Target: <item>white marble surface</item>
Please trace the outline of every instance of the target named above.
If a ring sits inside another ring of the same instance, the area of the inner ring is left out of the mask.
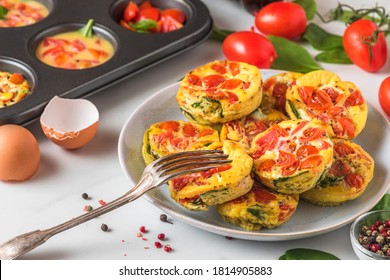
[[[71,151],[63,150],[45,138],[38,121],[26,127],[36,136],[40,146],[42,161],[38,173],[29,181],[18,183],[0,182],[0,243],[28,231],[50,227],[83,213],[83,208],[86,203],[98,208],[98,200],[110,201],[128,190],[132,186],[120,169],[117,153],[117,146],[119,134],[123,125],[131,113],[147,98],[160,89],[177,81],[186,71],[212,60],[224,58],[220,43],[208,40],[203,44],[98,93],[89,98],[100,110],[100,127],[94,140],[82,149]],[[132,259],[262,259],[273,260],[282,255],[287,249],[301,247],[323,250],[335,255],[342,259],[357,259],[352,249],[349,239],[349,225],[329,233],[315,237],[290,241],[266,242],[262,241],[228,240],[222,236],[207,232],[176,220],[173,225],[160,222],[159,217],[162,211],[145,200],[141,198],[136,201],[117,210],[54,237],[37,249],[24,255],[21,259],[111,259],[115,260]],[[379,73],[368,73],[352,65],[344,66],[340,65],[322,64],[325,69],[337,72],[342,79],[352,81],[358,85],[366,98],[375,109],[380,109],[377,97],[377,92],[381,81],[390,74],[390,61]],[[204,0],[216,24],[223,29],[242,30],[249,29],[253,24],[253,17],[242,8],[238,2],[231,0]],[[155,248],[153,244],[159,232],[165,233],[168,239],[162,243],[169,243],[174,250],[170,253]],[[390,12],[390,4],[387,0],[377,1],[341,1],[358,7],[364,6],[384,5]],[[336,0],[318,1],[318,11],[324,13],[337,4]],[[327,30],[334,33],[342,34],[343,24],[338,22],[324,25]],[[143,236],[149,240],[143,240],[137,236],[138,229],[142,224],[150,230]],[[107,233],[100,230],[101,223],[106,223],[111,230]],[[85,191],[92,199],[85,201],[80,197]],[[306,46],[310,52],[314,54],[314,50]],[[389,149],[382,152],[390,155]],[[316,17],[315,22],[321,24]],[[388,125],[382,129],[389,129]]]

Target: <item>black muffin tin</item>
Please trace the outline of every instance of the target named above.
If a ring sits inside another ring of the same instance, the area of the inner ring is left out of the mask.
[[[149,34],[133,32],[120,26],[119,21],[129,0],[38,0],[51,10],[49,16],[37,23],[29,26],[13,28],[0,28],[0,71],[15,72],[23,73],[32,85],[32,94],[15,104],[8,107],[0,108],[0,125],[8,123],[25,124],[38,118],[46,105],[55,95],[66,98],[79,98],[87,96],[150,67],[171,57],[192,48],[206,39],[210,35],[212,28],[212,20],[206,6],[199,0],[150,0],[151,4],[162,9],[171,8],[177,8],[183,11],[187,17],[183,28],[172,32]],[[89,19],[94,19],[94,32],[103,36],[113,44],[115,53],[111,59],[102,65],[82,70],[69,70],[52,67],[45,64],[35,57],[36,47],[45,36],[78,29],[85,25]],[[132,0],[139,5],[143,0]]]

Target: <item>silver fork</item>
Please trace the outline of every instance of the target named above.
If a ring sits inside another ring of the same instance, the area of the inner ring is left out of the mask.
[[[116,209],[138,198],[148,191],[161,185],[176,177],[190,173],[194,173],[204,171],[224,165],[231,162],[223,152],[218,150],[201,150],[197,151],[182,152],[169,155],[156,160],[146,167],[138,183],[128,192],[116,199],[108,203],[85,214],[48,229],[31,231],[13,238],[0,245],[0,260],[6,260],[14,259],[39,246],[46,242],[50,237]]]

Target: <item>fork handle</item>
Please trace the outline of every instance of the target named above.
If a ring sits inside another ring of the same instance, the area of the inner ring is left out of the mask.
[[[133,187],[130,191],[116,199],[102,206],[82,215],[67,221],[54,227],[44,230],[36,230],[15,237],[0,245],[0,260],[9,260],[14,259],[30,251],[46,242],[51,237],[59,233],[107,213],[120,207],[138,198],[147,191],[155,187],[153,184],[153,179],[150,174],[146,174],[141,179],[137,185]]]

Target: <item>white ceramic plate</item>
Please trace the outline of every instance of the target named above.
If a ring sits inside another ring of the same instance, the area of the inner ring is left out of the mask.
[[[303,238],[317,235],[337,229],[351,222],[359,215],[369,210],[379,201],[390,185],[390,166],[387,159],[390,154],[390,126],[386,119],[374,108],[370,104],[367,124],[364,130],[354,141],[362,146],[375,160],[375,170],[374,177],[363,195],[359,198],[340,206],[330,207],[321,207],[300,201],[298,208],[290,220],[278,227],[270,230],[266,229],[255,232],[245,231],[224,221],[213,208],[206,212],[192,212],[183,208],[171,199],[166,185],[150,191],[143,196],[149,201],[167,213],[187,223],[204,230],[223,235],[242,239],[266,241],[289,240]],[[147,100],[129,117],[120,134],[118,151],[120,163],[125,174],[133,183],[137,182],[141,175],[145,166],[141,152],[144,132],[151,124],[167,120],[185,120],[175,100],[175,96],[179,86],[178,82],[163,89],[156,93]],[[262,70],[263,79],[279,72],[272,70]]]

